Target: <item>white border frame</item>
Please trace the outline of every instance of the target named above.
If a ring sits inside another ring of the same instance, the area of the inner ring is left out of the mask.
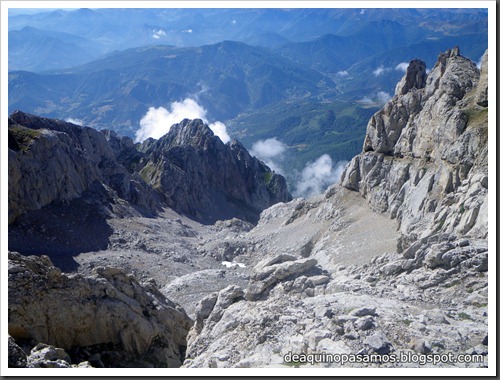
[[[489,232],[489,281],[489,335],[489,369],[458,368],[334,368],[290,368],[210,369],[206,368],[194,369],[185,368],[171,369],[112,368],[108,369],[16,369],[7,367],[8,283],[7,273],[8,229],[8,153],[7,145],[8,99],[8,8],[66,8],[254,8],[488,8],[489,85],[489,103],[496,106],[496,1],[327,1],[42,1],[25,1],[3,0],[1,4],[0,18],[1,56],[0,67],[1,73],[0,151],[1,179],[0,183],[1,237],[0,241],[1,319],[0,347],[1,375],[6,376],[340,376],[496,376],[496,370],[496,148],[496,115],[494,111],[488,114],[489,152],[488,162],[489,168],[488,224]]]

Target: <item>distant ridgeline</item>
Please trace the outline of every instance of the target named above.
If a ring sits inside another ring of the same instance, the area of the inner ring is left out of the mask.
[[[487,46],[487,12],[480,9],[449,10],[445,9],[196,9],[82,9],[73,11],[60,10],[39,15],[14,15],[9,18],[9,112],[20,110],[45,117],[74,121],[96,129],[111,128],[120,135],[134,137],[150,107],[169,109],[174,102],[193,98],[206,112],[207,119],[222,121],[230,133],[249,148],[256,142],[277,137],[287,148],[282,161],[282,168],[292,189],[296,180],[294,174],[325,153],[335,162],[350,160],[362,148],[366,124],[373,112],[389,100],[409,61],[416,57],[431,63],[438,54],[451,46],[460,45],[463,53],[477,63]]]

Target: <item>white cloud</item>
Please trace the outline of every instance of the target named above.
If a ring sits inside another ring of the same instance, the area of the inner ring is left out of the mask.
[[[335,74],[340,77],[345,77],[349,75],[350,74],[346,71],[339,71]]]
[[[361,9],[360,13],[361,15],[365,14],[365,9]]]
[[[273,170],[279,174],[283,174],[283,171],[281,167],[283,155],[287,148],[285,144],[273,137],[265,140],[260,140],[253,144],[250,150],[250,154],[260,159]]]
[[[388,102],[391,98],[390,94],[384,91],[379,91],[376,96],[376,100],[384,104]]]
[[[151,36],[155,39],[160,39],[162,37],[166,36],[166,32],[165,31],[160,29],[161,30],[153,30],[153,35]]]
[[[194,31],[191,29],[185,29],[187,30],[183,30],[182,32],[187,33],[191,33]]]
[[[384,91],[379,91],[374,96],[370,98],[366,96],[361,99],[360,102],[368,106],[377,106],[382,105],[386,103],[391,99],[391,95],[388,93]]]
[[[408,69],[409,63],[407,62],[402,62],[397,65],[396,65],[395,69],[398,70],[399,70],[406,73],[407,67]]]
[[[231,22],[232,26],[233,25],[237,24],[237,22],[234,18]]]
[[[70,117],[65,119],[66,122],[81,126],[85,125],[84,124],[83,120],[78,119],[76,118],[72,118]]]
[[[302,172],[295,192],[295,196],[309,198],[322,192],[329,186],[339,181],[342,173],[347,163],[346,161],[339,162],[334,165],[330,155],[324,154],[315,161],[306,165]]]
[[[378,77],[379,76],[383,74],[384,72],[390,70],[386,68],[382,65],[380,66],[376,69],[373,72],[374,75]]]
[[[225,124],[219,121],[216,121],[216,122],[209,124],[209,127],[214,133],[217,136],[221,139],[223,143],[226,143],[231,140],[230,136],[228,135],[227,130]]]
[[[170,111],[163,107],[150,107],[148,111],[139,122],[140,128],[136,133],[135,142],[141,142],[150,137],[157,139],[168,133],[172,125],[180,122],[184,119],[201,119],[208,124],[206,115],[207,111],[193,99],[187,98],[180,102],[174,102],[170,104]],[[208,125],[210,129],[225,143],[230,140],[226,127],[222,122],[217,121]]]
[[[484,57],[486,53],[486,51],[481,57],[477,63],[476,64],[477,68],[480,69],[481,69],[482,64]]]

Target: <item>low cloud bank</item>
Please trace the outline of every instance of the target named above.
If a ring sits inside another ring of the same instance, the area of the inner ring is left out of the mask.
[[[284,143],[274,137],[264,140],[260,140],[253,144],[250,150],[250,154],[260,159],[273,170],[277,173],[287,177],[288,181],[296,184],[293,193],[294,197],[298,197],[309,198],[325,191],[327,187],[339,181],[342,173],[348,162],[344,161],[335,163],[327,153],[321,156],[313,162],[308,162],[301,172],[285,173],[283,168],[285,160],[285,155],[288,148]]]
[[[70,117],[65,119],[66,122],[81,126],[85,125],[84,124],[84,123],[81,119],[73,118]]]
[[[170,110],[163,107],[150,107],[145,115],[140,119],[140,129],[136,132],[135,139],[136,142],[141,142],[150,137],[157,139],[168,133],[172,125],[180,122],[184,119],[201,119],[207,124],[207,110],[202,107],[195,99],[187,98],[179,102],[174,102],[170,104]],[[209,124],[209,128],[225,143],[230,140],[225,124],[217,120],[216,122]]]
[[[284,153],[287,149],[286,145],[277,139],[273,137],[265,140],[260,140],[253,144],[250,150],[250,154],[258,158],[268,165],[271,169],[280,174],[283,174],[282,163],[284,157]]]
[[[328,154],[324,154],[313,162],[308,163],[302,171],[293,196],[308,198],[321,193],[329,186],[339,181],[342,173],[348,161],[342,161],[335,163]]]
[[[391,99],[391,95],[388,93],[384,91],[379,91],[374,96],[370,97],[366,97],[366,96],[361,99],[360,102],[367,106],[378,106],[382,105],[386,103]]]

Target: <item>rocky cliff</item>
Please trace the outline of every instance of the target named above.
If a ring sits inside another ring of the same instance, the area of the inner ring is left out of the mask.
[[[91,128],[82,127],[66,122],[39,117],[16,111],[9,118],[9,173],[9,224],[26,211],[37,210],[52,203],[66,203],[81,197],[87,192],[100,186],[111,196],[122,199],[136,207],[141,214],[152,215],[158,207],[154,197],[140,177],[126,170],[117,160],[114,152],[105,135]]]
[[[94,356],[94,360],[100,366],[116,366],[141,365],[141,361],[163,367],[178,367],[184,359],[186,336],[192,322],[182,309],[164,297],[156,288],[154,282],[140,283],[135,277],[116,268],[96,267],[92,276],[66,275],[54,267],[47,256],[37,257],[26,257],[16,253],[9,253],[9,309],[8,313],[9,325],[9,336],[19,341],[27,342],[34,341],[57,347],[61,351],[66,350],[72,352],[74,360],[83,355],[87,346],[87,356],[81,359],[91,360],[89,352],[100,346],[99,357]],[[72,362],[69,354],[58,358],[64,362],[59,366],[66,366]],[[34,366],[50,366],[50,362],[58,359],[57,355],[53,360],[46,358],[45,362]],[[104,346],[107,352],[104,358],[101,357]],[[34,352],[41,348],[36,346]]]
[[[399,250],[406,250],[416,239],[445,233],[483,238],[487,237],[487,199],[488,177],[487,167],[488,147],[487,118],[488,112],[484,86],[487,81],[487,54],[484,62],[481,83],[479,87],[480,73],[473,62],[461,56],[457,47],[440,55],[437,62],[429,75],[425,75],[425,64],[417,60],[411,62],[406,75],[398,85],[394,98],[372,117],[368,125],[362,154],[357,156],[351,161],[342,178],[343,186],[361,193],[368,201],[371,207],[380,212],[387,212],[398,221],[401,236]]]

